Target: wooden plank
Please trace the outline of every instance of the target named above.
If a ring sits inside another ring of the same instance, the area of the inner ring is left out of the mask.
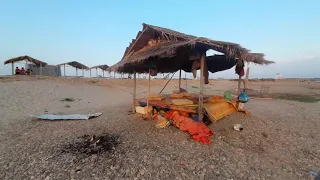
[[[246,75],[245,82],[245,89],[248,89],[249,77],[249,67],[247,67]]]
[[[203,96],[204,80],[204,66],[206,55],[206,53],[203,53],[200,58],[200,87],[199,100],[198,117],[200,122],[204,121],[203,120]]]
[[[133,80],[134,78],[134,85],[133,88],[134,86],[133,93],[133,107],[132,112],[135,113],[135,107],[136,93],[136,72],[134,72],[133,76],[134,76]]]

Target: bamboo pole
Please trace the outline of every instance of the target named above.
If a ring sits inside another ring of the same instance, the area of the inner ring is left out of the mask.
[[[204,66],[206,55],[206,53],[203,53],[200,58],[200,87],[199,102],[198,117],[200,122],[204,121],[203,120],[203,94],[204,78]]]
[[[238,95],[240,95],[241,91],[241,77],[242,79],[241,75],[239,75],[238,82],[238,93],[237,91]]]
[[[245,84],[245,89],[248,89],[249,77],[249,67],[247,67],[246,75]]]
[[[42,63],[40,63],[40,76],[42,76]]]
[[[187,82],[186,73],[185,71],[185,78],[186,84],[185,88],[186,86],[186,91],[188,92]]]
[[[12,63],[12,75],[14,75],[15,74],[14,69],[14,63]]]
[[[64,76],[66,76],[65,69],[65,63],[64,66]]]
[[[181,88],[181,68],[179,71],[179,92]]]
[[[147,111],[148,113],[149,105],[149,99],[148,98],[150,94],[150,85],[151,79],[150,72],[150,68],[149,70],[149,74],[148,85],[148,89],[147,102]]]
[[[135,110],[135,106],[136,92],[136,73],[135,70],[133,75],[134,77],[133,76],[134,82],[133,97],[133,107],[132,112],[135,113],[136,111]]]

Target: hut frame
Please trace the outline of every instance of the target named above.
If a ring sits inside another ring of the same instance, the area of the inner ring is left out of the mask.
[[[76,61],[73,61],[69,62],[63,63],[56,65],[59,66],[63,66],[64,70],[64,76],[66,76],[65,71],[66,64],[67,65],[71,66],[75,68],[76,68],[76,75],[78,78],[78,69],[81,69],[82,71],[82,75],[84,78],[84,70],[90,69],[87,67],[87,66]]]
[[[175,72],[179,70],[183,69],[184,65],[190,62],[190,60],[196,60],[200,61],[200,81],[199,104],[198,112],[199,120],[203,120],[203,97],[204,75],[204,68],[206,61],[206,51],[210,49],[224,54],[224,63],[227,64],[233,60],[236,65],[243,66],[245,61],[263,65],[266,65],[275,62],[269,61],[264,59],[264,54],[250,53],[250,51],[235,43],[213,40],[206,38],[189,35],[185,34],[165,28],[155,26],[146,24],[143,24],[143,30],[138,32],[136,39],[134,39],[126,49],[123,56],[122,60],[110,67],[110,70],[122,73],[133,73],[134,83],[133,98],[136,98],[136,73],[149,73],[149,90],[150,88],[150,68],[156,68],[159,73]],[[179,87],[181,87],[181,73],[179,73]],[[241,75],[239,76],[238,89],[240,90]],[[229,67],[225,66],[223,70],[229,69],[234,66]],[[133,104],[133,112],[135,112],[135,104]]]
[[[40,75],[42,75],[42,67],[47,65],[47,63],[36,59],[26,55],[27,56],[21,56],[9,59],[4,62],[4,65],[9,64],[11,63],[12,65],[12,75],[14,75],[15,74],[14,65],[15,62],[24,61],[31,62],[35,64],[35,65],[40,67]]]

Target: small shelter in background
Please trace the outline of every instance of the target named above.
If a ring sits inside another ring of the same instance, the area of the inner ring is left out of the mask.
[[[42,67],[46,66],[48,64],[44,62],[31,57],[26,55],[27,56],[21,56],[9,59],[4,62],[4,65],[9,64],[11,63],[12,65],[12,75],[14,75],[15,74],[14,63],[17,62],[23,61],[30,62],[34,64],[38,67],[40,67],[40,71],[39,69],[40,75],[42,75]]]
[[[66,76],[65,69],[66,65],[72,66],[72,67],[76,68],[76,76],[78,76],[78,69],[81,69],[82,71],[82,76],[84,76],[84,70],[90,69],[88,67],[76,61],[73,61],[64,63],[56,65],[61,67],[62,65],[64,69],[64,76]]]
[[[96,65],[98,66],[94,66],[89,69],[90,71],[90,78],[91,76],[91,69],[96,69],[96,73],[96,77],[98,77],[98,70],[97,69],[100,68],[101,69],[103,73],[103,78],[104,76],[104,71],[107,71],[109,67],[108,65]]]
[[[275,77],[276,80],[280,79],[284,79],[284,77],[281,73],[277,73]]]
[[[238,67],[243,68],[246,61],[258,64],[269,64],[274,62],[265,60],[263,54],[252,54],[246,49],[235,43],[213,40],[206,38],[189,35],[185,34],[165,28],[146,24],[143,24],[143,30],[139,31],[136,37],[126,49],[122,59],[108,70],[112,71],[116,71],[120,73],[126,73],[133,74],[134,79],[133,102],[133,112],[135,112],[136,94],[136,73],[149,73],[149,89],[148,94],[150,94],[150,74],[159,73],[168,73],[180,70],[179,83],[179,90],[181,86],[181,69],[190,72],[197,69],[200,69],[200,90],[198,100],[198,114],[199,120],[203,120],[203,94],[204,78],[206,75],[206,85],[208,82],[208,70],[215,72],[229,69],[236,65]],[[211,49],[224,54],[225,55],[212,56],[206,57],[206,51]],[[240,89],[241,74],[239,75],[238,89]]]

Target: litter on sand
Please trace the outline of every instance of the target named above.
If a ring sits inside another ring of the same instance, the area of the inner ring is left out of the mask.
[[[238,131],[242,131],[243,129],[243,125],[241,124],[235,124],[234,126],[234,130]]]
[[[44,120],[86,120],[97,117],[103,114],[101,113],[95,113],[93,114],[87,114],[85,115],[77,114],[61,115],[47,114],[36,116],[31,116],[33,117]]]

